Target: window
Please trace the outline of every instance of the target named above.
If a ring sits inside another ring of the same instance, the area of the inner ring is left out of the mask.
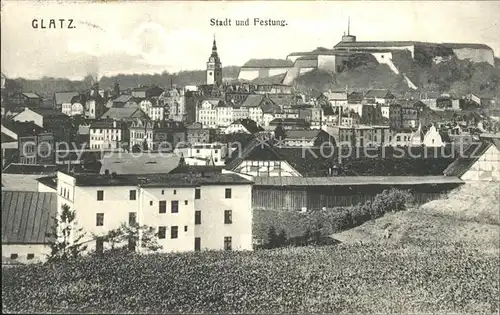
[[[174,189],[173,194],[176,195],[176,190],[175,191]]]
[[[136,200],[136,190],[130,190],[129,193],[129,199],[132,200]]]
[[[201,190],[200,188],[196,188],[195,191],[195,199],[200,199],[201,197]]]
[[[172,226],[171,229],[171,239],[177,239],[178,237],[178,226]]]
[[[164,195],[164,190],[163,191],[162,189],[161,194]]]
[[[178,213],[179,205],[179,201],[175,200],[173,201],[171,201],[171,213]]]
[[[150,201],[150,206],[153,206],[153,201]]]
[[[97,193],[97,199],[98,201],[102,201],[104,198],[104,191],[102,190],[98,190]]]
[[[224,250],[232,250],[232,238],[230,237],[224,237]]]
[[[186,205],[188,205],[188,200],[185,200],[184,203]]]
[[[159,213],[166,213],[166,201],[160,201],[159,204]]]
[[[231,197],[231,190],[230,188],[226,188],[225,191],[225,197],[226,199],[230,199]]]
[[[96,226],[103,226],[104,220],[104,213],[97,213],[96,216]]]
[[[136,224],[137,220],[136,221],[137,217],[137,216],[136,212],[129,212],[129,225],[133,225]]]
[[[184,227],[184,231],[187,232],[188,231],[188,227],[186,224]]]
[[[27,260],[31,260],[34,259],[34,254],[33,253],[29,253],[28,255],[27,253]]]
[[[195,237],[195,243],[194,248],[195,246],[195,251],[200,251],[201,247],[201,238],[199,237]]]
[[[10,259],[17,259],[18,258],[18,254],[16,253],[14,253],[10,255]]]
[[[198,149],[197,148],[196,153],[200,153],[200,150]]]
[[[225,210],[224,213],[224,223],[227,224],[231,224],[232,222],[232,210]]]
[[[201,224],[201,211],[197,210],[196,212],[195,210],[195,224],[197,225]]]
[[[165,239],[166,237],[166,226],[160,226],[158,230],[158,238],[161,239]]]

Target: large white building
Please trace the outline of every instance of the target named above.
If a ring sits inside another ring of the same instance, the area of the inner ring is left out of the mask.
[[[252,250],[252,211],[251,204],[252,182],[241,176],[234,173],[222,173],[221,168],[202,167],[204,172],[194,171],[196,167],[181,166],[168,174],[116,175],[69,175],[61,172],[57,174],[57,204],[59,211],[64,203],[75,211],[77,225],[86,233],[82,241],[88,243],[88,251],[109,246],[101,239],[109,231],[119,227],[122,223],[129,224],[135,223],[152,227],[157,231],[158,243],[162,247],[161,252],[177,252],[197,250]],[[137,250],[141,250],[142,245],[138,244]]]
[[[120,121],[116,121],[96,121],[91,124],[89,129],[90,145],[90,149],[99,149],[110,150],[119,149],[127,143],[129,135],[128,130],[126,123]]]

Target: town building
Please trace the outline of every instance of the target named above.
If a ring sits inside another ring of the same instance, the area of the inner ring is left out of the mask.
[[[338,126],[327,127],[326,130],[329,134],[333,136],[337,145],[342,146],[369,147],[376,146],[385,146],[389,144],[391,140],[390,126],[380,126],[354,125],[350,127]]]
[[[207,128],[203,128],[203,125],[200,123],[195,123],[188,126],[187,125],[186,131],[187,129],[186,139],[189,144],[191,144],[210,143],[214,141],[215,135],[215,129]]]
[[[373,89],[367,91],[364,96],[364,101],[368,104],[386,104],[388,105],[393,103],[396,101],[396,97],[388,90],[384,89]]]
[[[127,147],[128,142],[129,138],[129,132],[128,127],[126,123],[122,121],[110,120],[102,120],[98,121],[93,121],[90,126],[89,130],[90,144],[90,149],[109,150],[121,150]]]
[[[237,120],[232,122],[229,126],[222,130],[222,133],[227,134],[239,133],[254,134],[258,132],[265,130],[257,124],[254,120],[248,119],[239,119]]]
[[[53,97],[53,101],[54,101],[53,107],[55,110],[59,110],[63,112],[65,114],[69,116],[70,116],[71,108],[71,101],[74,96],[78,96],[80,94],[77,92],[56,92]]]
[[[57,195],[51,192],[23,191],[4,191],[2,188],[2,264],[23,264],[45,262],[51,251],[49,242],[54,239],[46,234],[53,233],[53,228],[55,224],[54,218],[57,212]]]
[[[25,108],[22,112],[12,118],[13,121],[24,122],[34,122],[36,125],[52,132],[56,141],[69,141],[70,137],[71,127],[71,122],[69,117],[60,112],[50,108]]]
[[[95,119],[101,116],[106,110],[106,99],[99,92],[99,86],[96,82],[89,92],[88,97],[85,104],[85,116],[91,119]]]
[[[204,160],[216,166],[223,166],[225,160],[228,155],[228,146],[222,143],[217,142],[213,143],[208,143],[188,145],[178,145],[173,152],[186,158],[196,158]]]
[[[18,93],[12,96],[12,102],[18,106],[16,107],[21,107],[36,108],[41,107],[43,103],[43,100],[41,96],[35,93],[28,92],[24,92],[22,93]]]
[[[114,108],[114,107],[109,109],[99,118],[104,119],[110,119],[120,121],[131,122],[136,119],[149,119],[148,115],[145,113],[139,108],[126,108],[128,107],[120,108]]]
[[[162,94],[164,90],[161,88],[154,86],[150,87],[141,87],[133,88],[132,91],[131,96],[138,99],[145,99],[153,97],[158,97]]]
[[[196,171],[196,167],[182,166],[168,174],[108,175],[71,175],[59,172],[57,176],[58,210],[65,204],[75,211],[78,224],[86,233],[84,241],[89,245],[87,250],[98,251],[110,246],[104,242],[104,238],[111,229],[117,228],[122,224],[139,224],[151,227],[156,231],[158,243],[162,252],[178,252],[200,250],[252,250],[252,214],[251,203],[252,181],[233,173],[223,173],[220,168],[213,169],[204,167],[202,172]],[[129,246],[139,251],[144,251],[140,244]]]
[[[159,102],[158,106],[164,107],[164,118],[176,121],[184,121],[186,113],[186,102],[185,89],[171,88],[165,90],[159,97]]]
[[[153,121],[146,119],[135,119],[130,126],[130,150],[134,151],[134,148],[139,148],[139,150],[166,151],[172,151],[178,144],[186,141],[186,129],[183,123],[171,120],[165,121]]]
[[[327,145],[335,146],[335,139],[321,128],[320,130],[288,130],[285,137],[282,141],[278,143],[278,146],[299,147],[317,147]]]

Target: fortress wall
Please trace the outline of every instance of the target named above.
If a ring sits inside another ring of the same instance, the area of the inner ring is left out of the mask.
[[[281,67],[279,68],[268,68],[269,74],[269,76],[273,76],[277,75],[284,74],[288,71],[289,67]]]
[[[292,60],[290,61],[295,62],[296,60],[297,59],[301,57],[304,57],[299,55],[295,56],[289,56],[291,55],[287,56],[287,60]]]
[[[312,60],[296,60],[294,64],[294,67],[305,68],[312,67],[317,68],[318,66],[318,60],[316,59]]]
[[[453,51],[459,60],[469,59],[473,62],[486,62],[494,66],[494,55],[492,49],[476,48],[453,48]]]
[[[253,80],[259,77],[260,69],[256,68],[241,68],[239,72],[238,79],[245,80]]]
[[[336,60],[336,56],[334,55],[318,55],[317,63],[317,67],[320,69],[322,69],[335,72]]]
[[[315,67],[303,67],[302,69],[301,67],[299,71],[300,75],[301,75],[308,72],[312,71],[317,68]]]

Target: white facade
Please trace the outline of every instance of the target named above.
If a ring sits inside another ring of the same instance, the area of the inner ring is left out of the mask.
[[[41,244],[2,244],[2,263],[20,263],[25,264],[32,263],[45,262],[51,252],[51,248],[47,245]],[[11,255],[16,255],[14,259]]]
[[[90,143],[90,149],[116,149],[120,148],[123,140],[125,131],[120,128],[121,124],[118,125],[116,121],[108,127],[95,127],[91,126],[89,131]]]
[[[243,133],[250,134],[250,132],[240,123],[232,123],[223,130],[223,134]]]
[[[224,248],[229,236],[232,250],[252,250],[252,220],[251,197],[251,184],[227,185],[202,185],[198,187],[185,187],[181,184],[177,187],[168,186],[164,187],[116,186],[76,186],[74,177],[58,172],[58,210],[65,203],[76,212],[76,224],[86,232],[84,241],[88,243],[88,250],[95,250],[96,237],[104,236],[109,230],[119,227],[122,223],[129,224],[129,214],[134,213],[137,223],[153,227],[157,231],[164,228],[165,237],[158,238],[158,242],[162,247],[161,252],[174,252],[191,251],[195,249],[195,239],[199,238],[200,249],[219,250]],[[231,211],[231,222],[225,221],[225,210]],[[164,213],[160,213],[160,200],[166,205]],[[72,193],[64,195],[61,191],[63,187]],[[201,221],[195,222],[196,211],[200,211],[198,217]],[[178,211],[173,213],[172,208],[176,202]],[[102,219],[102,226],[96,226],[99,221],[98,216]],[[102,200],[97,200],[98,194],[102,196]],[[226,190],[230,191],[228,197]],[[198,190],[199,196],[194,190]]]
[[[429,147],[441,147],[445,145],[439,133],[434,126],[431,126],[430,128],[425,135],[423,141],[423,145]]]
[[[221,166],[225,165],[225,160],[228,154],[227,146],[225,144],[217,143],[212,143],[210,144],[198,144],[183,148],[177,147],[173,150],[175,154],[182,155],[185,157],[196,158],[207,160],[213,160],[214,164]]]
[[[151,120],[155,121],[159,121],[164,120],[165,114],[165,108],[161,106],[153,106],[149,108],[148,109],[147,113]]]

